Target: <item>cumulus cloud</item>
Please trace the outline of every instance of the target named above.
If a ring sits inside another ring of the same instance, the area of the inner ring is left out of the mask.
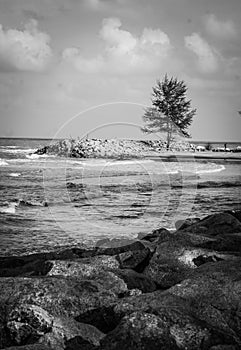
[[[224,21],[218,20],[216,16],[213,14],[211,14],[205,17],[205,26],[208,33],[214,36],[222,38],[230,38],[235,37],[236,33],[235,25],[234,24],[232,20]]]
[[[24,30],[11,29],[5,30],[0,24],[0,69],[6,69],[10,70],[13,69],[27,71],[40,71],[44,69],[49,62],[52,55],[50,44],[50,38],[48,34],[39,31],[38,27],[38,23],[36,20],[32,19],[25,25]]]
[[[122,24],[119,18],[108,18],[103,20],[102,27],[99,34],[104,43],[104,49],[101,55],[88,59],[82,56],[80,49],[72,47],[64,49],[62,56],[64,60],[72,64],[79,70],[85,72],[94,72],[103,70],[119,72],[122,73],[128,72],[131,70],[147,70],[154,69],[160,65],[162,59],[168,56],[171,48],[169,37],[159,29],[145,28],[139,37],[134,35],[130,32],[121,28]]]
[[[208,44],[206,40],[205,40],[197,33],[193,33],[192,35],[188,36],[185,37],[185,44],[186,48],[187,48],[195,54],[198,60],[198,65],[200,69],[204,72],[213,72],[217,70],[219,64],[218,59],[218,55],[217,51]]]

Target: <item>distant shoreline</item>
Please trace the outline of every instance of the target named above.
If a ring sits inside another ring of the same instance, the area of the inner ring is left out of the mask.
[[[230,162],[237,162],[241,161],[241,153],[235,153],[235,154],[228,152],[221,152],[219,153],[207,151],[203,152],[190,152],[188,151],[184,153],[182,152],[164,152],[159,155],[160,156],[150,157],[146,157],[149,159],[158,160],[158,159],[166,161],[184,161],[201,160],[206,161],[206,160]]]

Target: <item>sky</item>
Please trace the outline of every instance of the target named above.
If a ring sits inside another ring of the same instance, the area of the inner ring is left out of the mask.
[[[158,79],[162,80],[165,74],[176,77],[188,86],[187,97],[192,100],[192,107],[198,109],[190,130],[193,140],[232,141],[240,141],[241,117],[238,113],[241,109],[241,0],[67,0],[0,0],[0,137],[40,137],[44,138],[85,136],[111,138],[119,137],[136,138],[143,138],[140,128],[143,124],[144,108],[151,105],[152,88]]]

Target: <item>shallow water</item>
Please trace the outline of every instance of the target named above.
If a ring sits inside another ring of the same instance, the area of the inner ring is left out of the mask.
[[[0,255],[20,254],[53,249],[57,247],[83,243],[94,244],[103,238],[135,238],[139,234],[150,232],[154,228],[162,226],[173,229],[175,221],[182,218],[197,216],[201,217],[221,210],[240,209],[241,163],[215,163],[211,161],[199,162],[166,162],[159,160],[125,160],[121,161],[68,159],[54,157],[32,156],[28,154],[38,147],[48,144],[49,140],[5,139],[0,139],[0,220],[1,224],[0,235],[1,242]]]

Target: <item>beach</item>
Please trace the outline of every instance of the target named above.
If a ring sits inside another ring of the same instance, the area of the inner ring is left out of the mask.
[[[63,350],[176,349],[239,349],[241,345],[240,332],[240,298],[241,278],[239,266],[241,262],[240,247],[241,222],[240,209],[241,166],[239,153],[190,152],[186,151],[152,152],[142,157],[129,157],[130,153],[111,158],[101,157],[76,157],[46,151],[52,140],[0,139],[1,174],[0,187],[1,252],[0,257],[0,306],[2,311],[0,349],[47,350]]]

